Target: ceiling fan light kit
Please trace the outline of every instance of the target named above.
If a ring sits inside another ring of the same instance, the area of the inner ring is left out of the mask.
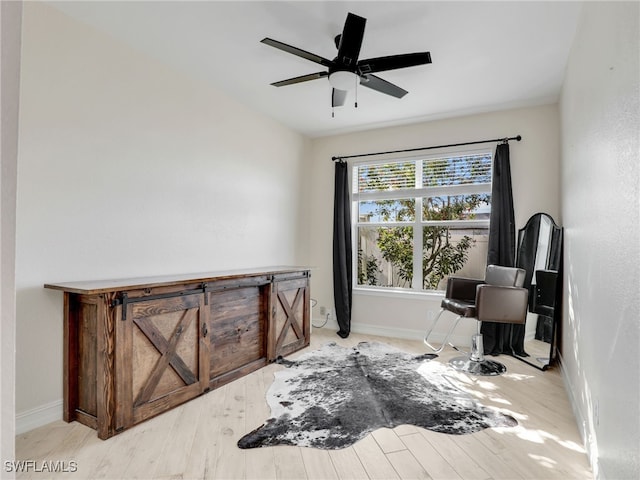
[[[344,26],[342,34],[336,36],[334,40],[338,51],[337,55],[332,61],[317,55],[267,37],[260,41],[265,44],[321,65],[329,70],[292,78],[272,83],[273,86],[280,87],[327,77],[332,88],[332,107],[344,105],[347,92],[357,88],[358,84],[387,95],[397,98],[401,98],[409,92],[373,74],[375,73],[432,63],[430,52],[421,52],[388,56],[359,60],[359,56],[364,34],[366,19],[352,13],[348,13]]]
[[[355,73],[347,71],[336,71],[328,75],[329,81],[333,88],[340,90],[347,91],[355,89],[359,79],[358,75]]]

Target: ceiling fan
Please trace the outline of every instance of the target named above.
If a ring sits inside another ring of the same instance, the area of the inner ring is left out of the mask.
[[[320,56],[270,38],[264,38],[261,42],[284,51],[306,59],[328,68],[328,70],[292,78],[272,83],[271,85],[279,87],[327,77],[332,87],[332,107],[343,106],[345,101],[348,90],[355,88],[358,84],[397,98],[401,98],[409,92],[373,74],[375,73],[432,63],[430,52],[423,52],[403,54],[358,60],[364,34],[366,19],[352,13],[348,13],[342,33],[335,37],[335,44],[338,51],[337,55],[332,61]]]

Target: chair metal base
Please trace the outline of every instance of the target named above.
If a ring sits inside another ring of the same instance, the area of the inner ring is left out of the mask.
[[[477,333],[471,337],[471,349],[468,355],[453,358],[448,362],[457,370],[476,375],[487,376],[496,376],[506,372],[506,366],[501,363],[484,358],[483,336],[481,333],[481,322],[477,321]],[[425,336],[424,343],[436,353],[440,353],[448,342],[449,338],[462,316],[458,316],[453,325],[447,333],[440,347],[437,348],[431,345],[427,340],[445,309],[443,307],[436,317],[431,327]],[[457,347],[450,343],[448,344],[456,350],[461,351]]]
[[[476,375],[485,376],[496,376],[506,372],[506,366],[501,363],[492,360],[484,359],[480,361],[475,361],[470,359],[469,356],[461,356],[453,358],[449,362],[450,365],[457,370]]]

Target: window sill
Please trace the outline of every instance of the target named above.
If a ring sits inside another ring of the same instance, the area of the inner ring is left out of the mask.
[[[354,295],[386,297],[399,298],[433,300],[439,300],[443,298],[445,293],[444,291],[413,291],[406,289],[396,289],[378,288],[354,287],[353,292]]]

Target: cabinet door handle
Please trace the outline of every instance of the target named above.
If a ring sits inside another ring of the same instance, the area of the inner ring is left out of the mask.
[[[205,339],[208,333],[208,329],[206,323],[203,326],[203,336]]]

